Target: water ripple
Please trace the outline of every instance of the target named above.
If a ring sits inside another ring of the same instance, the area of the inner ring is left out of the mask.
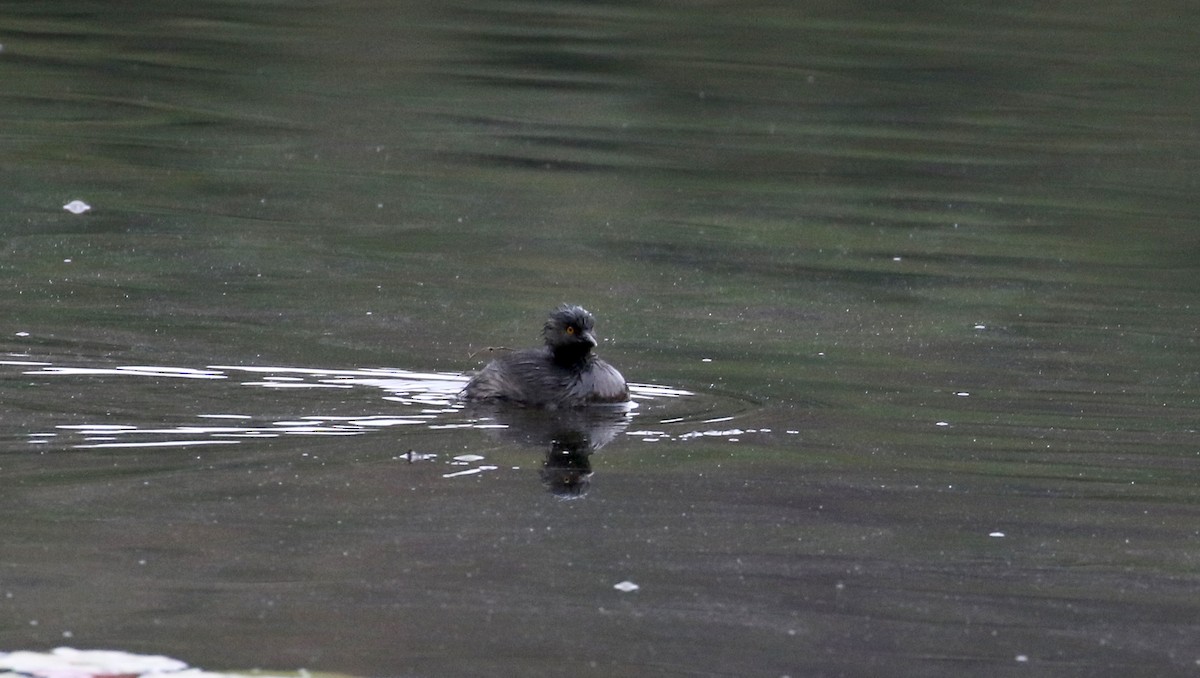
[[[427,430],[504,429],[513,425],[491,414],[468,409],[456,398],[470,377],[457,373],[426,372],[389,368],[339,369],[280,366],[248,366],[214,365],[201,368],[145,365],[71,365],[31,359],[23,355],[12,355],[0,364],[23,376],[48,378],[35,384],[39,388],[60,388],[73,394],[56,400],[86,402],[117,393],[136,399],[139,390],[176,380],[208,382],[210,386],[185,387],[191,395],[195,389],[222,389],[215,400],[223,405],[222,410],[170,413],[170,403],[155,416],[147,411],[145,419],[158,419],[152,423],[107,420],[57,423],[25,433],[27,444],[75,449],[168,448],[231,444],[287,436],[359,436],[397,427],[421,427]],[[624,411],[627,423],[638,422],[621,433],[646,441],[677,440],[718,437],[733,441],[749,433],[768,433],[768,429],[743,429],[727,425],[745,409],[747,403],[656,384],[630,384],[632,401]],[[271,390],[356,391],[370,388],[383,393],[379,399],[397,405],[394,409],[333,414],[269,416],[252,391]],[[191,400],[179,396],[179,410],[196,409]],[[182,415],[191,420],[172,424],[164,422]]]

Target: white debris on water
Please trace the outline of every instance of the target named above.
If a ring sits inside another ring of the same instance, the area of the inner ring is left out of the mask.
[[[117,676],[132,678],[249,678],[246,674],[210,672],[188,666],[185,662],[161,655],[140,655],[116,650],[82,650],[66,647],[60,647],[48,652],[24,651],[0,652],[0,676],[47,678],[111,678]],[[255,678],[281,678],[283,677],[254,671]],[[62,636],[70,638],[74,635],[71,631],[64,631]],[[290,676],[307,675],[301,669]]]
[[[137,655],[120,651],[102,650],[81,650],[65,647],[61,647],[48,652],[19,651],[0,654],[0,668],[23,675],[38,676],[69,676],[73,678],[84,678],[115,675],[129,676],[160,675],[183,671],[189,667],[186,663],[168,657],[156,655]]]
[[[88,211],[92,208],[90,205],[80,200],[73,200],[63,206],[63,209],[77,215]]]
[[[620,591],[628,593],[638,590],[640,586],[632,581],[626,580],[614,585],[614,588]]]

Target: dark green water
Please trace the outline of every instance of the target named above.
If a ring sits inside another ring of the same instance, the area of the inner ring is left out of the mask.
[[[1198,11],[1188,3],[997,8],[982,1],[881,10],[841,3],[131,3],[38,2],[0,8],[0,403],[0,650],[93,646],[172,655],[207,668],[305,668],[366,676],[731,676],[1194,675],[1200,665],[1200,207]],[[641,387],[636,410],[618,421],[548,421],[461,410],[451,397],[488,347],[533,344],[546,311],[567,300],[596,312],[603,356]],[[581,497],[555,495],[549,430],[566,427],[609,442],[577,459],[593,472]]]

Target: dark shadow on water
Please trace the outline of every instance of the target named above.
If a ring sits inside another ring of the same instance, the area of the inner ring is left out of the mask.
[[[593,472],[590,459],[592,453],[614,441],[632,422],[633,406],[609,406],[549,411],[494,404],[471,404],[464,410],[482,424],[495,423],[498,427],[487,427],[489,434],[505,441],[541,450],[545,455],[540,473],[543,484],[551,494],[566,499],[582,497],[588,492]]]

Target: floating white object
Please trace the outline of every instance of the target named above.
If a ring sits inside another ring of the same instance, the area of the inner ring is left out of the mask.
[[[614,584],[614,588],[620,591],[625,592],[630,592],[638,590],[640,588],[639,585],[627,580]]]
[[[999,531],[996,531],[989,533],[989,537],[998,538],[1002,538],[1006,536],[1004,532]]]
[[[23,674],[42,675],[96,676],[118,674],[140,675],[150,673],[157,674],[182,671],[188,667],[185,663],[168,657],[139,655],[116,651],[90,650],[78,650],[61,646],[49,653],[22,651],[0,654],[0,667]]]
[[[0,676],[26,676],[72,678],[100,678],[116,676],[126,676],[146,678],[250,678],[244,674],[213,673],[190,667],[184,662],[162,655],[140,655],[114,650],[79,650],[67,647],[59,647],[50,652],[20,651],[6,653],[0,651]],[[271,678],[268,674],[254,672],[255,678]],[[74,636],[71,631],[63,631],[64,638]]]
[[[73,200],[62,207],[64,209],[74,214],[81,214],[90,210],[91,206],[80,200]]]

